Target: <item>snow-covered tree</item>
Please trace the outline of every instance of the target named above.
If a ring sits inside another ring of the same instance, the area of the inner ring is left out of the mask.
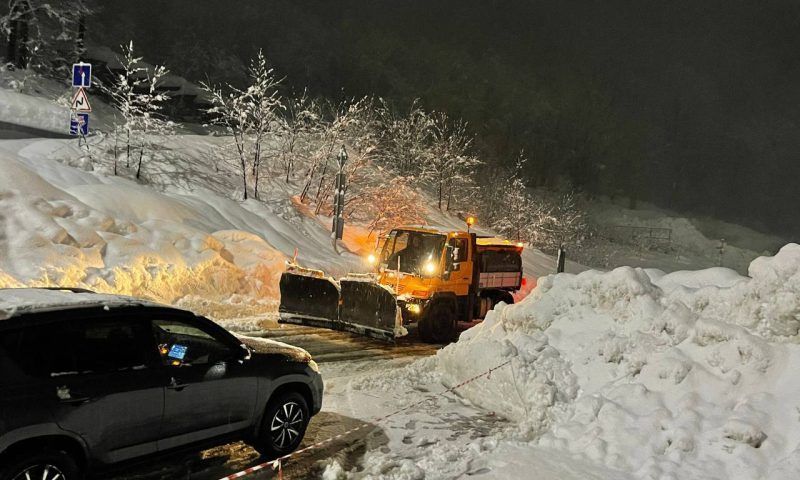
[[[115,133],[123,132],[127,156],[126,161],[129,168],[132,155],[132,149],[135,141],[133,137],[137,127],[138,109],[137,92],[141,90],[144,80],[142,61],[142,57],[136,57],[133,52],[133,41],[128,46],[124,46],[122,56],[118,58],[121,64],[121,71],[110,85],[102,85],[101,89],[111,100],[112,105],[117,109],[121,118],[121,123],[116,123]]]
[[[101,90],[108,95],[113,106],[118,110],[120,122],[115,125],[115,135],[123,134],[126,154],[126,166],[130,168],[135,150],[138,146],[138,156],[136,170],[136,179],[141,177],[142,165],[147,151],[152,148],[159,137],[172,132],[176,125],[164,117],[162,112],[168,96],[159,89],[162,80],[169,71],[163,66],[149,67],[142,62],[142,57],[135,56],[133,41],[122,47],[123,54],[118,59],[123,67],[111,84],[101,86]],[[115,174],[117,169],[115,156]]]
[[[84,0],[10,0],[7,14],[0,17],[0,34],[6,37],[7,50],[5,56],[6,62],[18,68],[33,68],[50,76],[63,77],[63,68],[80,58],[83,53],[86,19],[93,11]]]
[[[140,146],[135,177],[140,180],[144,154],[148,149],[152,154],[154,149],[164,137],[173,134],[177,125],[172,121],[167,119],[162,112],[165,104],[169,98],[159,87],[164,76],[170,72],[163,66],[158,66],[145,71],[145,84],[148,90],[135,96],[139,114],[138,121],[138,128],[140,132]]]
[[[529,188],[524,181],[523,174],[526,159],[522,151],[516,160],[514,168],[504,174],[496,176],[498,187],[482,197],[483,212],[486,217],[492,219],[490,226],[507,237],[530,244],[544,251],[555,252],[561,244],[578,244],[586,234],[587,229],[584,212],[579,206],[574,193],[568,190],[558,193],[542,190],[537,192]]]
[[[279,152],[281,167],[284,174],[286,183],[289,183],[298,159],[307,159],[309,147],[308,138],[314,135],[319,125],[319,111],[315,102],[304,91],[300,96],[291,98],[286,101],[284,113],[280,119],[278,134],[279,140]]]
[[[312,201],[316,206],[317,214],[328,203],[334,187],[335,175],[338,170],[334,161],[342,145],[349,146],[349,159],[346,165],[347,182],[346,191],[355,180],[360,170],[369,160],[374,151],[377,140],[376,125],[376,116],[373,111],[373,101],[366,97],[358,100],[349,100],[338,103],[321,104],[318,126],[315,130],[314,142],[316,146],[311,153],[303,188],[301,194],[301,200],[307,201],[315,189]]]
[[[470,188],[475,168],[480,162],[469,152],[472,144],[473,138],[468,132],[466,123],[460,120],[452,121],[446,114],[437,112],[431,116],[430,131],[430,144],[426,153],[422,172],[427,182],[433,185],[437,191],[438,207],[441,211],[443,204],[449,209],[454,195],[454,190]]]
[[[345,213],[348,218],[364,221],[369,229],[369,234],[376,232],[380,234],[398,225],[421,223],[424,219],[424,212],[423,201],[413,188],[411,180],[406,177],[392,176],[388,182],[369,186],[363,189],[349,201]]]
[[[522,177],[522,172],[526,159],[521,151],[513,169],[505,178],[498,176],[499,184],[496,189],[492,190],[483,202],[487,208],[486,215],[491,221],[491,227],[503,234],[518,241],[527,241],[532,219],[531,211],[534,207],[533,199],[529,193]]]
[[[420,107],[418,99],[413,101],[407,113],[403,114],[398,112],[382,100],[379,107],[380,127],[378,159],[384,166],[403,176],[418,176],[422,171],[430,141],[432,120],[427,112]]]
[[[233,137],[243,189],[243,199],[247,201],[249,184],[252,179],[254,197],[258,199],[260,178],[265,154],[266,140],[270,133],[277,130],[279,114],[283,107],[277,88],[279,83],[262,52],[260,51],[251,64],[249,71],[250,86],[242,90],[229,84],[223,87],[215,86],[204,83],[200,84],[210,98],[212,105],[207,112],[211,119],[211,124],[222,127]]]
[[[222,127],[232,136],[237,156],[243,191],[243,199],[248,200],[248,155],[249,141],[247,137],[250,126],[248,116],[249,103],[245,92],[229,85],[227,87],[227,93],[222,87],[212,86],[204,83],[200,85],[210,97],[212,105],[207,112],[211,119],[211,124]]]
[[[534,211],[533,221],[529,228],[528,240],[544,250],[552,252],[558,249],[561,245],[568,244],[575,245],[580,244],[587,231],[585,212],[578,206],[574,193],[570,191],[553,194],[540,205],[545,206]]]
[[[259,183],[263,160],[266,154],[266,144],[267,136],[275,131],[278,125],[278,116],[283,108],[283,104],[277,90],[280,80],[275,77],[273,69],[269,67],[263,52],[259,50],[257,56],[251,63],[249,74],[251,85],[245,90],[243,99],[247,115],[247,132],[252,136],[251,149],[251,166],[254,198],[259,199]]]

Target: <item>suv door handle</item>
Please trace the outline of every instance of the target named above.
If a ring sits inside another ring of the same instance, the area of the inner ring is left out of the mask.
[[[178,383],[176,379],[173,376],[170,381],[170,384],[166,387],[169,389],[177,391],[181,391],[189,385],[185,383]]]

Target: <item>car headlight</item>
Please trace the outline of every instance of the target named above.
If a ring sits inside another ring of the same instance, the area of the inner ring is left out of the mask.
[[[374,254],[370,254],[366,259],[368,264],[372,266],[376,265],[377,263],[377,258]]]
[[[406,307],[409,313],[416,315],[420,314],[421,312],[421,306],[418,304],[407,304]]]
[[[316,373],[320,373],[320,371],[317,363],[312,359],[308,362],[309,367]]]

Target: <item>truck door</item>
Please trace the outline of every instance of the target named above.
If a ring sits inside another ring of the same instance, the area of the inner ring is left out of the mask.
[[[469,294],[472,281],[474,263],[472,260],[474,252],[470,252],[471,248],[469,238],[465,237],[455,237],[450,239],[448,251],[452,256],[451,269],[448,284],[457,296],[464,296]]]

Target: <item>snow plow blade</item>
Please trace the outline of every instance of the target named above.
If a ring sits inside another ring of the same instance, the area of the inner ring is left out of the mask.
[[[322,272],[316,271],[304,270],[297,273],[289,271],[283,273],[280,280],[281,299],[279,309],[279,323],[288,323],[335,329],[338,322],[338,314],[340,294],[338,285],[331,278],[326,278]]]
[[[280,282],[281,300],[279,310],[279,323],[285,323],[344,331],[379,339],[391,341],[405,333],[402,323],[402,317],[395,297],[389,290],[365,277],[355,276],[337,282],[330,278],[325,277],[323,272],[293,267],[282,274]]]
[[[403,331],[401,314],[394,294],[382,286],[373,282],[361,280],[341,279],[340,284],[341,290],[340,319],[344,330],[355,333],[381,339],[394,340]]]

